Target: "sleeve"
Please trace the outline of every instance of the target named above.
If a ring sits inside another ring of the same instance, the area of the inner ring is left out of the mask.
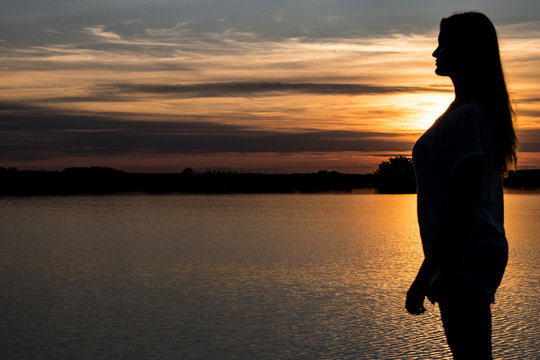
[[[458,114],[455,120],[455,124],[450,142],[448,169],[448,176],[452,176],[461,162],[473,155],[481,155],[486,156],[489,151],[487,148],[491,142],[488,120],[486,113],[479,105],[474,104],[470,104]]]

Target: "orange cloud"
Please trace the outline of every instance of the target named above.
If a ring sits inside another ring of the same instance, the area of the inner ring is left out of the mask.
[[[157,128],[165,121],[182,125],[187,119],[197,119],[201,126],[219,124],[256,132],[289,133],[328,133],[332,132],[379,133],[397,143],[404,136],[408,145],[442,113],[453,97],[450,80],[434,75],[434,60],[431,55],[436,43],[437,32],[408,35],[400,34],[366,39],[344,38],[320,39],[295,38],[269,40],[254,32],[231,28],[222,31],[193,34],[189,28],[189,23],[181,23],[169,29],[149,29],[137,36],[125,37],[103,25],[86,27],[87,42],[13,49],[5,54],[0,95],[4,101],[35,106],[62,114],[107,115],[115,121],[122,119],[133,126],[138,121],[145,124],[153,122]],[[503,28],[501,46],[510,88],[517,107],[520,129],[528,132],[526,143],[532,143],[540,126],[540,96],[537,84],[540,80],[540,71],[536,65],[540,56],[540,36],[530,34],[524,39],[517,30]],[[407,148],[394,149],[388,141],[387,148],[354,146],[350,142],[347,148],[320,149],[324,159],[329,159],[337,153],[356,149],[359,153],[374,151],[381,156],[399,151],[407,153]],[[246,160],[263,156],[270,165],[267,154],[280,158],[277,145],[268,146],[266,151],[259,149],[241,153]],[[230,164],[248,164],[234,159],[232,153],[241,154],[233,149],[223,149],[222,153],[229,153]],[[303,153],[307,162],[311,148],[295,149],[295,160]],[[535,167],[536,156],[526,155],[528,160],[519,164]],[[357,158],[342,155],[342,161],[368,160],[363,154]],[[188,150],[184,148],[166,158],[187,156]],[[206,153],[198,159],[207,166],[212,157]],[[217,164],[227,164],[222,156],[213,154]],[[57,153],[56,159],[67,157]],[[259,163],[253,159],[254,168]]]

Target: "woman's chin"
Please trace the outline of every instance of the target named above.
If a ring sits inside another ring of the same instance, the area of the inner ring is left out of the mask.
[[[448,72],[443,69],[439,67],[438,67],[435,69],[435,73],[440,76],[447,76],[449,75]]]

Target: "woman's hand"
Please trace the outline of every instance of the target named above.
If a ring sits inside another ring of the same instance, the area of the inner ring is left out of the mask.
[[[415,283],[413,283],[407,293],[405,308],[410,314],[417,315],[424,313],[426,310],[424,306],[425,295],[425,291],[419,286]]]
[[[425,258],[422,264],[414,281],[407,292],[406,303],[405,305],[406,309],[410,314],[417,315],[421,314],[426,311],[424,305],[424,301],[429,288],[429,284],[433,271],[433,261],[429,258]]]

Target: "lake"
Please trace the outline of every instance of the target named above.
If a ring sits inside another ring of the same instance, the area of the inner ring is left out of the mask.
[[[416,195],[340,194],[288,195],[138,195],[0,198],[0,359],[441,359],[451,359],[436,306],[427,303],[428,312],[415,318],[404,310],[405,293],[423,258],[416,219]],[[505,195],[506,225],[511,257],[493,309],[495,359],[540,359],[540,194],[513,193]]]

